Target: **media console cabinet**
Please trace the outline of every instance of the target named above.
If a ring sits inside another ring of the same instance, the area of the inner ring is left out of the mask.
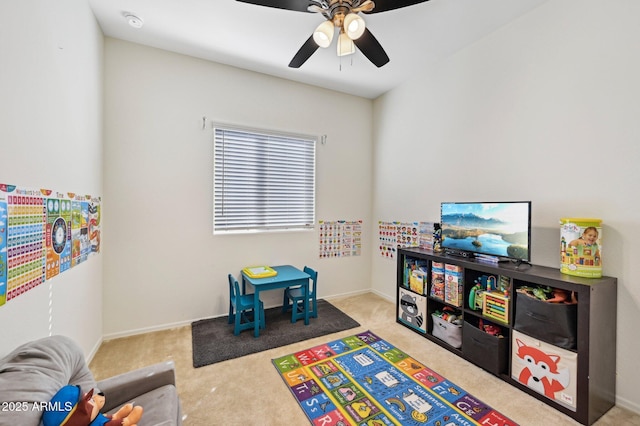
[[[397,322],[493,374],[508,383],[560,411],[584,425],[591,425],[615,404],[616,356],[617,279],[612,277],[584,278],[562,274],[558,269],[521,263],[491,263],[418,249],[399,249],[397,259]],[[556,295],[567,297],[567,303],[547,303],[527,295],[522,290],[548,288],[556,290]]]

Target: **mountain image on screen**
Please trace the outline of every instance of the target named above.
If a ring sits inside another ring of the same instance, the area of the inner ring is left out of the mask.
[[[459,250],[501,257],[525,260],[529,260],[530,218],[530,203],[443,203],[441,220],[442,224],[442,246],[447,249]]]

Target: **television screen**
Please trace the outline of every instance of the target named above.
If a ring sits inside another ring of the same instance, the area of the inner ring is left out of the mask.
[[[449,252],[475,253],[530,262],[531,204],[529,200],[519,202],[442,202],[441,208],[442,247]]]

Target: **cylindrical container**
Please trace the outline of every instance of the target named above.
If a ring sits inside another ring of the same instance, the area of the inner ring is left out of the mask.
[[[560,243],[561,265],[561,272],[570,275],[592,278],[598,278],[602,276],[602,231],[601,226],[602,220],[593,218],[563,218],[560,220],[561,228],[561,239]]]

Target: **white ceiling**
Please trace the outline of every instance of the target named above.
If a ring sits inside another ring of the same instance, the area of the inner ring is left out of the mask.
[[[360,52],[339,58],[336,54],[335,40],[329,48],[317,50],[311,58],[298,69],[289,68],[288,64],[300,47],[324,19],[321,15],[259,6],[231,0],[89,0],[92,9],[105,35],[111,37],[296,81],[373,99],[388,91],[427,67],[451,55],[549,0],[434,0],[400,9],[374,14],[361,14],[368,28],[381,44],[390,58],[390,62],[378,69]],[[128,12],[137,15],[145,22],[141,30],[130,27],[124,16]]]

